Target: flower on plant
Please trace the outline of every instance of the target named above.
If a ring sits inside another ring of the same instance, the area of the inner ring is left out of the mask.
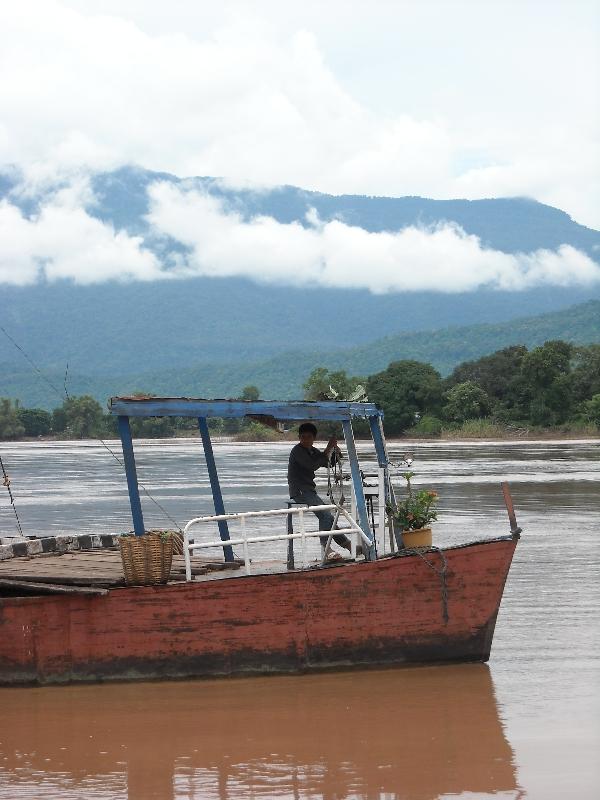
[[[415,473],[409,472],[402,475],[407,481],[408,492],[405,499],[397,501],[396,506],[388,506],[388,514],[394,520],[395,524],[403,530],[416,530],[424,528],[437,519],[437,510],[435,506],[438,500],[438,493],[433,490],[422,489],[414,492],[411,485],[411,479]]]

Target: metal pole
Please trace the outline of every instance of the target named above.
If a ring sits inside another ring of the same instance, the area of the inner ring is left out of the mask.
[[[138,485],[137,474],[131,433],[128,416],[118,416],[118,427],[122,445],[127,482],[134,528],[136,536],[144,535],[145,530]]]
[[[372,436],[378,460],[379,466],[384,469],[384,473],[385,493],[384,502],[386,506],[395,504],[395,498],[389,474],[389,463],[383,430],[382,420],[380,416],[370,416],[369,420]],[[394,534],[390,526],[390,543],[392,551],[394,550]],[[402,543],[397,538],[395,543],[398,549],[402,549]],[[382,535],[385,540],[385,531],[382,531]],[[398,534],[398,538],[402,535]],[[381,497],[379,501],[381,504]]]
[[[343,430],[351,469],[351,473],[358,515],[358,522],[361,528],[372,544],[367,549],[363,540],[363,551],[366,550],[365,555],[366,560],[374,560],[376,556],[373,540],[374,536],[369,524],[363,487],[354,439],[351,420],[342,420]]]
[[[199,417],[198,421],[212,492],[215,514],[219,515],[226,514],[225,510],[210,435],[206,417]],[[229,541],[230,537],[229,532],[228,525],[226,520],[219,520],[218,523],[219,534],[222,541]],[[223,546],[224,557],[226,562],[234,562],[234,557],[233,550],[231,546]]]

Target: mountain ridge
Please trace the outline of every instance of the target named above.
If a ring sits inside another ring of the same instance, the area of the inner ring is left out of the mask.
[[[376,294],[360,289],[286,286],[247,278],[202,276],[149,282],[105,282],[81,286],[69,280],[42,281],[26,286],[0,284],[0,323],[42,369],[62,377],[68,362],[71,376],[82,375],[82,386],[93,387],[122,375],[155,374],[171,369],[182,372],[202,362],[226,373],[232,366],[261,365],[279,358],[273,369],[282,373],[289,353],[296,352],[296,361],[342,348],[372,347],[373,341],[414,332],[422,339],[425,331],[481,324],[498,324],[513,319],[555,312],[600,297],[600,286],[542,286],[520,292],[488,288],[460,292],[420,291]],[[88,213],[131,235],[146,236],[158,254],[175,246],[172,241],[152,239],[147,218],[149,184],[162,179],[178,186],[203,188],[222,200],[226,208],[247,219],[264,213],[281,222],[296,222],[305,226],[308,209],[315,208],[322,221],[340,219],[371,232],[400,230],[407,225],[431,226],[451,221],[479,239],[483,245],[505,252],[523,252],[569,244],[597,260],[600,256],[600,233],[575,223],[565,212],[526,198],[502,198],[479,200],[434,200],[416,197],[385,198],[354,195],[330,195],[287,186],[263,190],[234,189],[215,178],[182,178],[137,167],[126,167],[91,178],[95,202],[87,207]],[[0,362],[5,366],[0,378],[0,396],[22,384],[13,379],[22,369],[22,355],[0,335]],[[18,175],[0,174],[0,199],[21,204],[22,214],[34,215],[44,198],[12,191],[19,181]],[[468,347],[456,345],[453,356],[439,356],[441,368],[468,355]]]

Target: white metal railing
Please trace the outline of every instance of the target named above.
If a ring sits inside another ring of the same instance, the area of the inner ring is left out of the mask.
[[[330,531],[306,531],[304,515],[315,510],[324,511],[334,511],[348,522],[349,526],[339,530],[339,534],[353,534],[367,546],[371,547],[371,540],[344,508],[333,504],[316,506],[296,507],[263,511],[254,511],[199,517],[191,520],[184,526],[184,553],[187,581],[192,581],[191,566],[191,556],[193,551],[207,548],[242,545],[246,574],[251,574],[248,544],[272,542],[279,540],[301,540],[301,547],[303,567],[308,567],[306,540],[310,538],[328,536]],[[268,535],[249,535],[246,523],[248,519],[276,516],[299,515],[299,531]],[[226,540],[219,539],[206,542],[196,542],[189,530],[194,526],[206,523],[239,520],[241,524],[241,538]]]

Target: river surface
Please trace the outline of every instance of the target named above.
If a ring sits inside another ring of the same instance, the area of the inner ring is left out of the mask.
[[[489,664],[377,670],[292,677],[14,689],[0,689],[0,800],[152,800],[242,799],[429,800],[436,798],[576,798],[600,798],[600,503],[598,442],[518,442],[512,443],[423,443],[389,447],[393,461],[412,448],[417,484],[436,489],[441,496],[439,520],[434,529],[435,544],[451,544],[509,532],[499,481],[509,480],[522,534],[505,590]],[[131,528],[124,476],[114,458],[97,442],[2,443],[2,453],[25,534],[120,532]],[[168,528],[212,511],[207,477],[199,443],[194,440],[136,441],[139,479],[164,510],[143,497],[146,527]],[[286,500],[285,467],[290,444],[214,444],[228,511],[281,507]],[[6,495],[0,493],[0,538],[16,534],[16,521]],[[375,467],[371,448],[359,445],[362,466]]]

